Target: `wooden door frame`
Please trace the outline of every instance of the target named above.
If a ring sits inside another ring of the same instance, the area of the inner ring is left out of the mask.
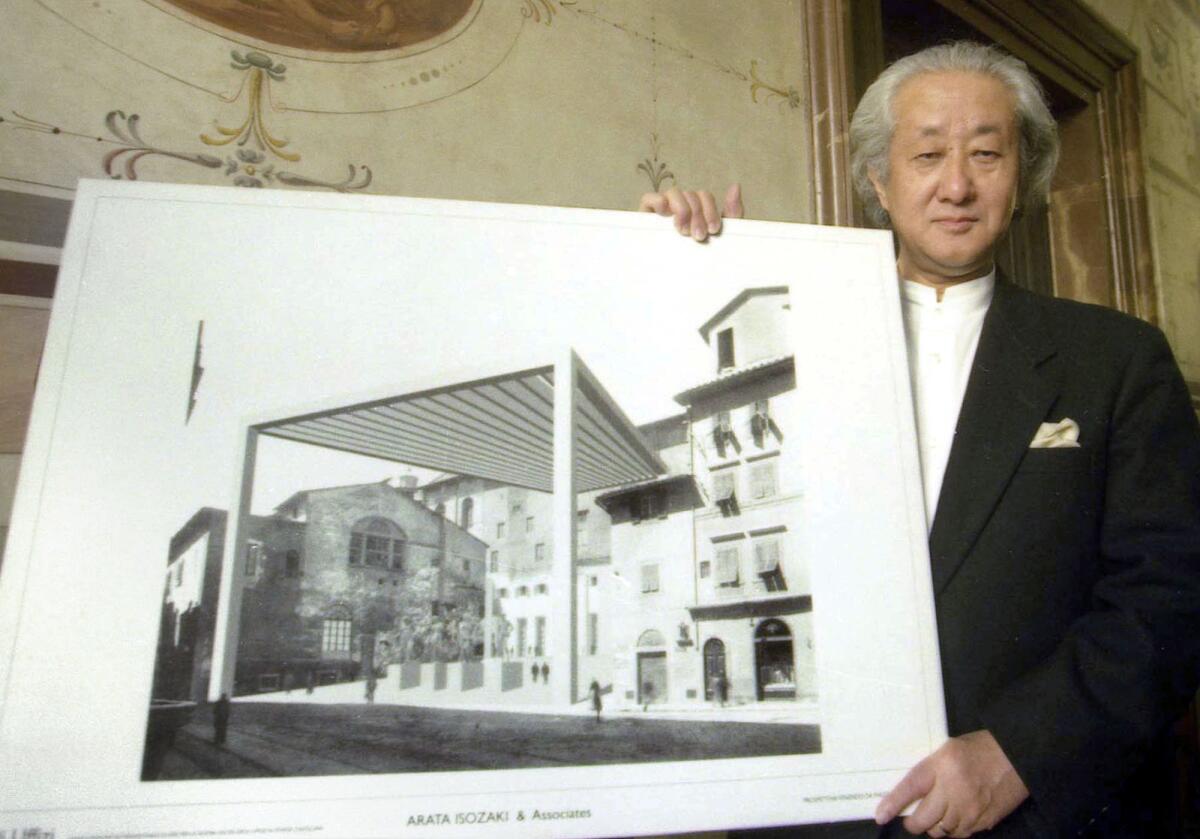
[[[940,5],[1029,64],[1031,68],[1090,104],[1089,117],[1095,119],[1103,177],[1103,212],[1109,228],[1105,269],[1079,273],[1063,260],[1055,261],[1055,294],[1099,302],[1154,323],[1158,322],[1158,295],[1155,283],[1141,131],[1138,56],[1135,47],[1077,0],[936,0]],[[862,226],[864,215],[850,183],[848,129],[853,108],[863,90],[881,69],[882,37],[878,0],[808,0],[805,21],[811,104],[813,219],[821,224]]]

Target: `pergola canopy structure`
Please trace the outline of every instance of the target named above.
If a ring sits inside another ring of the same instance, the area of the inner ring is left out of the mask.
[[[233,584],[238,558],[245,553],[258,437],[264,435],[441,471],[487,479],[552,494],[553,531],[552,585],[566,596],[554,598],[549,609],[550,630],[547,655],[567,676],[555,680],[553,694],[563,706],[577,701],[579,690],[575,556],[576,494],[651,480],[668,469],[612,398],[572,350],[549,365],[515,365],[517,370],[411,390],[407,393],[375,395],[283,416],[270,416],[247,424],[234,536],[226,546],[218,622],[223,629],[214,637],[214,670],[209,699],[232,691],[236,666],[242,587]],[[490,617],[492,598],[486,597],[485,617]]]
[[[380,398],[255,424],[254,429],[265,435],[461,475],[478,477],[545,492],[553,492],[555,367],[550,365]],[[574,353],[570,353],[575,382],[573,427],[575,436],[574,483],[575,492],[598,490],[650,479],[666,471],[666,467],[608,393]]]

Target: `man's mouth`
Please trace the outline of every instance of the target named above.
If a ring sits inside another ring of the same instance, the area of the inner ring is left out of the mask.
[[[947,232],[954,233],[960,233],[968,231],[978,220],[976,217],[955,217],[934,219],[934,222],[939,228]]]

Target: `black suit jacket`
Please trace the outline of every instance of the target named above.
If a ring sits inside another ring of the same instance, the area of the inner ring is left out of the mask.
[[[1002,835],[1131,835],[1146,814],[1143,778],[1156,761],[1156,745],[1200,685],[1200,431],[1183,381],[1161,332],[1140,321],[1100,307],[1036,296],[1001,281],[985,320],[929,539],[950,734],[990,729],[1032,793],[1030,801],[997,832]],[[1028,445],[1041,423],[1073,418],[1080,426],[1079,448],[1031,449]]]
[[[1200,685],[1200,433],[1184,382],[1159,330],[1113,310],[1034,295],[1001,280],[984,322],[929,538],[949,731],[951,735],[990,729],[1032,793],[1029,800],[988,835],[999,837],[1059,836],[1156,837],[1164,834],[1149,821],[1162,816],[1154,796],[1170,795],[1160,774],[1163,736]],[[1073,418],[1080,427],[1079,448],[1030,449],[1039,424]],[[896,820],[884,833],[907,837]],[[863,822],[860,836],[874,836],[878,829]],[[825,836],[819,827],[791,835]]]

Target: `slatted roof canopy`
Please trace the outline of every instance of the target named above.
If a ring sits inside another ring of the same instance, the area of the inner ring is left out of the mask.
[[[555,368],[551,365],[308,413],[254,425],[258,432],[274,437],[461,475],[478,477],[545,492],[553,491]],[[602,489],[653,478],[667,469],[631,422],[581,361],[572,353],[576,382],[573,423],[576,435],[575,479],[576,493]]]

